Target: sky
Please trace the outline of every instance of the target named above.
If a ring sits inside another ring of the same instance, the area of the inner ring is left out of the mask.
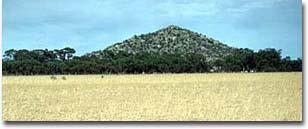
[[[302,5],[301,0],[3,0],[2,15],[2,54],[5,50],[12,49],[57,49],[67,47],[73,47],[77,51],[76,55],[82,55],[86,53],[103,49],[117,42],[120,42],[133,36],[156,31],[169,25],[176,25],[202,34],[214,38],[232,47],[250,48],[256,51],[266,48],[271,48],[282,49],[282,56],[290,56],[293,58],[302,57]]]

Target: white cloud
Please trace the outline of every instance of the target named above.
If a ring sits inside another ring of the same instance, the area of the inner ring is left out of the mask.
[[[233,14],[239,14],[248,12],[253,10],[258,9],[270,8],[276,5],[282,4],[286,2],[288,0],[241,0],[241,4],[233,6],[227,9],[227,11]]]
[[[287,0],[226,0],[228,1],[222,0],[198,0],[182,1],[168,0],[164,0],[166,1],[158,2],[158,4],[154,5],[153,10],[157,15],[162,16],[172,17],[183,16],[206,16],[225,15],[229,15],[236,16],[256,9],[269,8],[273,6],[281,4],[286,3]]]
[[[194,16],[211,15],[215,14],[218,10],[216,8],[216,2],[206,1],[193,1],[195,0],[190,1],[182,2],[184,1],[179,2],[170,0],[166,0],[157,4],[153,7],[153,11],[157,13],[157,15],[162,16],[174,17],[181,16]]]

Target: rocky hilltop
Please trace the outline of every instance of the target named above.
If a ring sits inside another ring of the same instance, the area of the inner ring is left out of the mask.
[[[120,52],[126,52],[130,54],[145,53],[143,52],[150,53],[156,53],[165,54],[163,53],[172,54],[177,53],[184,54],[182,55],[191,53],[204,55],[208,61],[218,59],[230,54],[236,49],[225,44],[224,44],[219,41],[196,32],[190,31],[190,30],[173,25],[167,27],[151,33],[146,34],[136,35],[131,38],[115,44],[106,48],[104,51],[110,51],[116,54]],[[90,55],[94,55],[98,56],[102,54],[101,51],[97,51],[90,54]]]

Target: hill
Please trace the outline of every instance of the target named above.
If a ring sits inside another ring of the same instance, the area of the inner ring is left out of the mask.
[[[150,73],[194,73],[217,72],[256,72],[279,72],[302,71],[302,59],[293,60],[289,57],[281,58],[281,50],[277,50],[273,48],[268,48],[262,49],[256,52],[248,48],[239,48],[231,47],[216,40],[195,32],[176,26],[172,25],[165,28],[146,34],[136,35],[128,39],[110,46],[103,50],[93,52],[80,56],[74,56],[75,50],[68,47],[61,49],[56,49],[52,50],[46,49],[42,49],[28,50],[24,49],[18,50],[11,49],[4,52],[2,67],[2,71],[3,75],[32,75],[65,74],[127,74]]]
[[[173,25],[172,25],[151,33],[146,34],[136,35],[131,38],[115,44],[108,47],[102,51],[98,51],[90,53],[89,55],[94,55],[100,57],[103,51],[108,51],[116,54],[122,52],[128,53],[130,54],[147,53],[170,54],[180,54],[184,55],[189,54],[200,54],[206,57],[207,61],[215,60],[226,56],[232,54],[236,48],[228,46],[229,45],[224,44],[219,41],[196,32],[190,31],[190,30]]]

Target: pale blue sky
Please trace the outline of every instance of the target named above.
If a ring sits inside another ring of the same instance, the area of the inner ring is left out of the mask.
[[[131,37],[135,34],[138,35],[144,33],[152,32],[169,25],[177,25],[203,34],[221,41],[231,46],[238,47],[246,47],[255,50],[271,47],[283,50],[283,56],[289,55],[293,58],[302,57],[302,5],[301,0],[3,0],[3,40],[2,45],[3,51],[13,48],[16,49],[35,49],[39,48],[46,49],[62,48],[67,46],[75,48],[78,56],[86,53],[102,49],[114,43],[119,42]]]

